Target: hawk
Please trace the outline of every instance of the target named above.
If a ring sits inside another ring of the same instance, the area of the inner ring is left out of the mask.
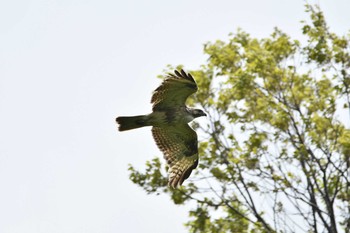
[[[198,148],[197,133],[187,124],[197,117],[207,116],[201,109],[188,108],[185,104],[187,98],[198,90],[197,84],[191,74],[175,70],[173,74],[169,74],[157,89],[153,93],[151,100],[152,105],[152,113],[147,115],[131,116],[125,116],[117,117],[116,120],[119,125],[119,131],[124,131],[147,126],[152,126],[152,135],[159,149],[163,152],[165,160],[169,166],[168,172],[169,176],[168,185],[173,188],[180,186],[190,175],[193,169],[197,168],[198,162]]]

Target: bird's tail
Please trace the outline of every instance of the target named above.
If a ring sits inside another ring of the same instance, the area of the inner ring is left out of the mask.
[[[151,125],[148,122],[148,116],[146,115],[141,115],[137,116],[132,116],[124,117],[124,116],[116,118],[116,121],[119,125],[119,131],[124,131],[138,128]]]

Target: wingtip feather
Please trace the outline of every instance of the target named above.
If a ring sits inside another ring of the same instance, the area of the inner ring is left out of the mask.
[[[188,74],[186,74],[186,73],[182,68],[181,71],[182,77],[186,78],[187,80],[188,78]]]
[[[168,186],[169,186],[174,189],[175,189],[182,185],[185,180],[190,176],[194,168],[195,169],[198,165],[198,159],[196,159],[192,165],[188,166],[190,164],[179,164],[179,163],[172,167],[169,173],[170,177],[169,176]],[[190,163],[188,160],[187,163]]]
[[[181,73],[179,71],[175,70],[174,71],[175,75],[178,77],[182,77]]]

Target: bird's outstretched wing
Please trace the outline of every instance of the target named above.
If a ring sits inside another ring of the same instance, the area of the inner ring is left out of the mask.
[[[169,166],[169,180],[168,185],[173,188],[175,188],[181,185],[185,179],[189,177],[193,169],[197,168],[198,162],[198,146],[197,135],[195,131],[186,124],[179,124],[181,125],[162,127],[153,127],[152,132],[154,139],[158,147],[163,153],[166,160]]]
[[[187,98],[192,94],[196,92],[198,88],[196,83],[190,73],[186,74],[183,70],[179,71],[175,70],[173,74],[169,74],[168,76],[162,83],[154,92],[152,96],[151,102],[153,105],[153,110],[168,110],[166,109],[182,106],[184,106]]]

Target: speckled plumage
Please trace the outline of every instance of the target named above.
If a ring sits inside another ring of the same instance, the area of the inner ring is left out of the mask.
[[[163,153],[166,160],[169,166],[169,171],[168,169],[169,177],[169,186],[175,188],[181,185],[185,179],[189,177],[193,169],[197,168],[198,160],[197,133],[185,123],[180,125],[163,127],[153,127],[152,132],[153,136],[158,147]]]

